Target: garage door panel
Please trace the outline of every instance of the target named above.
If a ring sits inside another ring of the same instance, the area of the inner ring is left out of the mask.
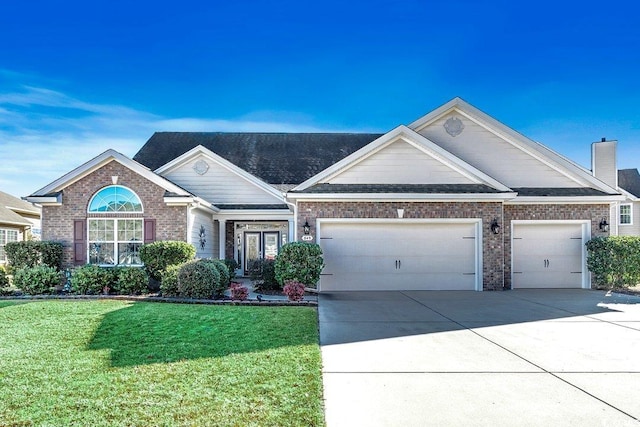
[[[374,276],[369,276],[363,277],[363,275],[355,272],[350,272],[337,275],[329,275],[323,274],[321,279],[322,283],[322,291],[339,291],[394,290],[473,290],[475,285],[475,275],[461,275],[458,277],[453,276],[449,273],[437,274],[427,277],[423,274],[415,273],[404,274],[400,276],[394,273],[381,273]]]
[[[382,290],[455,289],[474,290],[476,285],[476,226],[474,222],[458,223],[377,223],[356,222],[352,223],[321,223],[319,229],[321,246],[323,250],[326,265],[321,278],[320,287],[322,291],[335,290]]]
[[[512,249],[513,265],[512,275],[514,288],[582,288],[583,276],[583,225],[579,223],[560,223],[554,224],[542,223],[540,224],[515,224],[513,231]]]

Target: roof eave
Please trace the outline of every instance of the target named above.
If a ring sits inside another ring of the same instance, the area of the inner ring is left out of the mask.
[[[396,201],[435,201],[439,202],[444,201],[503,201],[510,200],[518,195],[514,192],[507,192],[503,193],[469,193],[471,194],[449,193],[436,194],[430,193],[287,193],[287,198],[293,200],[317,201],[338,200],[349,200]]]
[[[510,204],[606,204],[619,201],[624,201],[626,196],[620,195],[608,195],[606,196],[576,196],[572,197],[560,196],[518,196],[505,203]]]
[[[36,203],[43,206],[58,206],[62,205],[62,193],[54,196],[28,196],[24,199],[31,203]]]

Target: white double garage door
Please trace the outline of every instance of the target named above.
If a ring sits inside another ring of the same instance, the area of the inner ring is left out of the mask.
[[[317,224],[318,240],[324,255],[325,265],[319,286],[320,292],[356,290],[483,290],[482,227],[490,227],[478,219],[417,220],[411,219],[383,220],[320,219]],[[512,225],[512,282],[514,288],[572,288],[589,287],[585,265],[584,244],[589,236],[589,224],[585,221],[514,221]]]

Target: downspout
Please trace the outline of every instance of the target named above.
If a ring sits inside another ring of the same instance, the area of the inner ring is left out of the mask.
[[[294,227],[293,234],[293,240],[294,242],[298,240],[297,237],[297,214],[298,210],[297,205],[297,201],[295,204],[287,201],[287,193],[283,193],[283,199],[285,203],[293,208],[294,219],[293,223]]]

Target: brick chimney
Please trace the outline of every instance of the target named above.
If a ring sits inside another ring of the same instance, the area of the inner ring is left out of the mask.
[[[594,176],[613,188],[617,188],[618,184],[617,171],[617,157],[616,153],[617,149],[617,141],[615,140],[607,141],[606,138],[602,138],[600,142],[596,142],[592,143],[592,173]]]

